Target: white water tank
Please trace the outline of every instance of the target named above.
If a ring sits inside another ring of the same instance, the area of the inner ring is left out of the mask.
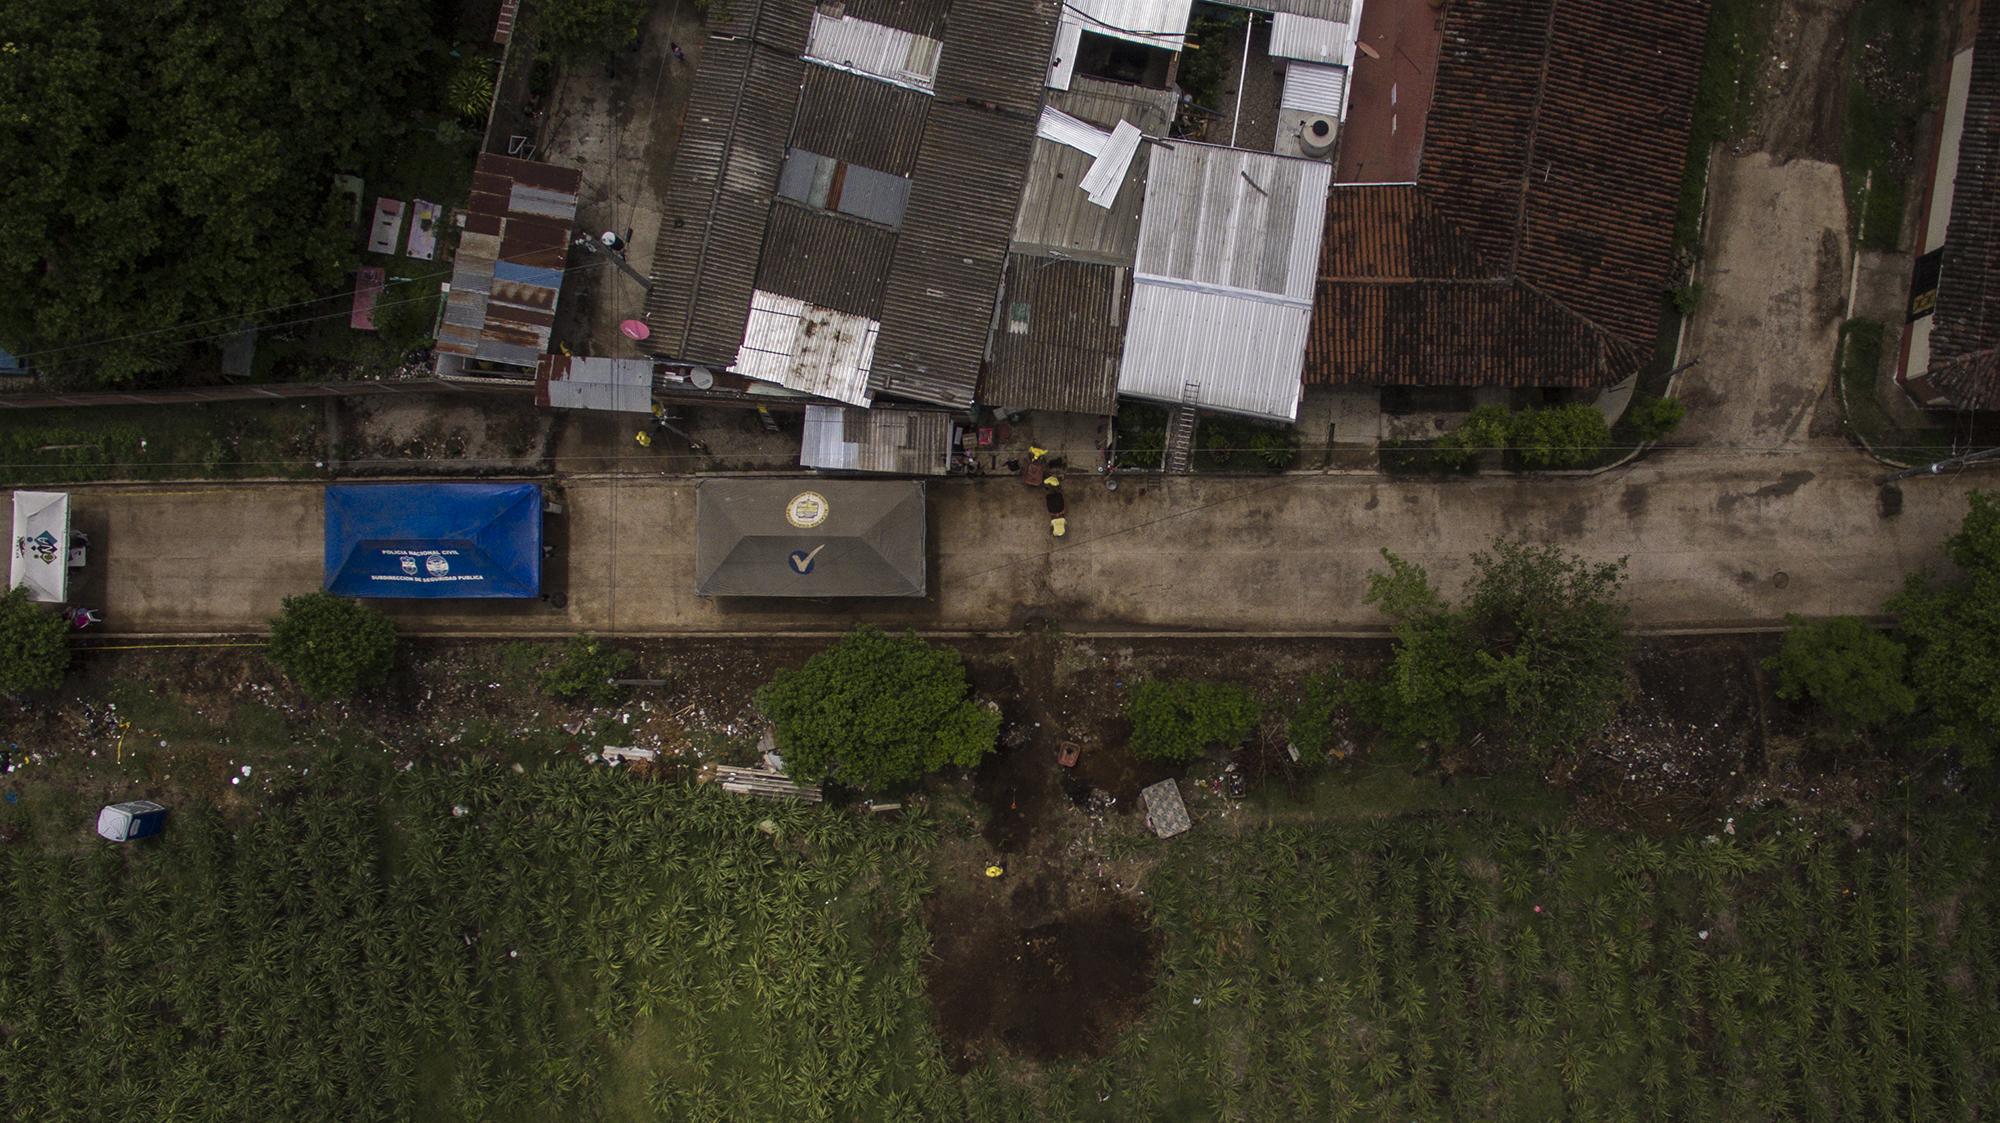
[[[1317,159],[1326,157],[1331,153],[1337,133],[1337,123],[1329,116],[1309,116],[1304,119],[1301,126],[1300,141],[1301,150],[1306,156]]]

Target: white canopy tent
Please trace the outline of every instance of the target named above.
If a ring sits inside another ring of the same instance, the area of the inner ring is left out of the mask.
[[[59,603],[67,599],[68,559],[71,541],[70,499],[67,493],[16,491],[13,496],[13,523],[10,588],[25,587],[32,601]]]

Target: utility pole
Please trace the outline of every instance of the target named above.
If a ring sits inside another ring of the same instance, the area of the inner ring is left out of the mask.
[[[628,276],[640,284],[643,289],[650,292],[652,284],[649,278],[639,272],[626,260],[622,251],[613,251],[601,243],[600,240],[579,232],[573,237],[571,245],[576,248],[584,249],[592,254],[606,257]]]

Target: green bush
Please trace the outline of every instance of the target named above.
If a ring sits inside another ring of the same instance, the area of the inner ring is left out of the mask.
[[[1934,749],[1956,751],[1967,766],[1988,766],[2000,744],[2000,500],[1992,493],[1974,491],[1961,530],[1950,539],[1949,555],[1962,574],[1956,581],[1942,581],[1929,574],[1916,574],[1887,607],[1900,617],[1900,630],[1908,645],[1910,682],[1918,699],[1925,742]]]
[[[1552,547],[1536,547],[1500,540],[1487,552],[1473,555],[1475,574],[1462,607],[1453,607],[1430,582],[1425,569],[1384,550],[1387,569],[1370,574],[1367,600],[1391,620],[1395,645],[1391,664],[1378,689],[1350,694],[1356,714],[1398,746],[1456,745],[1475,732],[1491,733],[1539,757],[1580,747],[1612,718],[1627,689],[1623,564],[1592,564]]]
[[[1703,286],[1697,282],[1689,281],[1675,286],[1668,290],[1669,302],[1677,313],[1684,317],[1692,315],[1698,307],[1704,292]]]
[[[1249,446],[1251,451],[1264,467],[1275,473],[1287,470],[1296,462],[1299,450],[1296,438],[1289,430],[1281,431],[1262,429],[1251,436]]]
[[[274,664],[310,698],[321,701],[352,696],[384,682],[393,668],[397,639],[394,623],[367,605],[323,592],[285,598],[279,615],[273,619],[267,653]]]
[[[1642,441],[1656,441],[1671,433],[1685,417],[1686,407],[1680,399],[1660,397],[1646,400],[1631,407],[1626,414],[1626,423],[1637,438]]]
[[[56,689],[61,683],[70,663],[70,651],[67,641],[67,625],[61,614],[49,607],[29,600],[25,588],[13,588],[0,598],[0,695],[22,694]]]
[[[877,790],[909,782],[946,765],[974,766],[995,747],[1000,721],[999,712],[971,700],[964,665],[955,650],[922,642],[913,635],[896,637],[863,626],[808,661],[802,669],[781,672],[755,694],[757,707],[776,728],[777,746],[791,775],[808,783],[830,778],[856,790]]]
[[[1338,738],[1349,723],[1349,718],[1362,719],[1372,684],[1352,678],[1338,667],[1307,678],[1287,723],[1288,740],[1306,762],[1336,751]]]
[[[611,681],[626,674],[636,662],[633,654],[616,648],[594,636],[585,634],[570,637],[551,666],[542,675],[540,681],[543,689],[557,698],[570,701],[584,701],[594,705],[612,705],[623,696],[625,690]]]
[[[1592,404],[1573,403],[1562,406],[1515,413],[1509,420],[1508,445],[1510,456],[1518,467],[1531,470],[1576,468],[1586,465],[1598,457],[1610,444],[1610,432],[1601,412]]]
[[[452,109],[468,120],[484,121],[490,108],[494,90],[493,68],[491,62],[483,57],[474,56],[463,59],[452,75],[448,89],[448,99]]]
[[[1841,617],[1809,623],[1793,615],[1779,654],[1764,661],[1764,668],[1778,673],[1777,695],[1787,699],[1808,699],[1823,709],[1841,729],[1851,731],[1880,728],[1913,712],[1917,697],[1905,679],[1906,650],[1902,644],[1855,617]]]
[[[1150,680],[1136,684],[1125,704],[1125,715],[1132,725],[1131,749],[1141,758],[1183,762],[1199,757],[1210,745],[1234,746],[1249,736],[1261,716],[1260,705],[1244,688],[1229,684],[1191,680]]]

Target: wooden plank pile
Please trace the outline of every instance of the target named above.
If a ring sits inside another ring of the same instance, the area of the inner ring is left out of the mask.
[[[747,768],[716,764],[704,766],[699,778],[703,782],[717,781],[726,792],[775,799],[792,799],[815,803],[823,802],[823,794],[819,786],[800,784],[781,772],[765,769]]]

